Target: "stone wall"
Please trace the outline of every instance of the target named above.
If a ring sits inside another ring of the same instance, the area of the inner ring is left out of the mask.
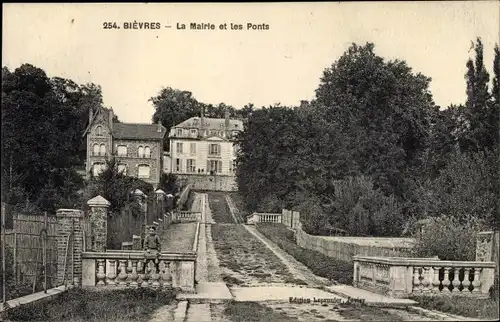
[[[194,174],[175,174],[180,179],[186,180],[186,184],[191,184],[193,190],[212,191],[236,191],[238,190],[235,176],[225,175],[212,175],[200,174],[202,175]]]
[[[283,220],[283,224],[290,228],[294,229],[297,245],[304,248],[317,251],[327,256],[340,260],[348,262],[352,262],[352,257],[356,255],[362,256],[379,257],[403,257],[410,256],[410,252],[416,240],[412,238],[396,238],[374,237],[342,237],[318,236],[310,235],[302,230],[300,220],[300,213],[294,211],[282,210]]]

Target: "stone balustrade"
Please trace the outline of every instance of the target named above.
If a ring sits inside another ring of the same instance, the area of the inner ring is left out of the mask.
[[[194,292],[195,266],[196,252],[172,253],[162,253],[159,257],[151,256],[146,257],[143,251],[127,250],[129,251],[116,250],[112,251],[108,250],[107,252],[86,252],[82,253],[83,268],[82,277],[82,286],[85,287],[127,288],[149,287],[156,289],[170,288],[179,289],[185,292]],[[158,259],[157,265],[153,262]]]
[[[432,258],[379,257],[370,257],[354,256],[354,286],[399,298],[411,295],[455,295],[479,297],[489,297],[489,288],[493,285],[495,262],[459,261],[446,261],[440,260],[436,257]]]
[[[177,212],[174,212],[172,221],[175,222],[181,223],[188,222],[200,222],[201,220],[201,212],[200,212],[181,211]]]
[[[282,214],[276,213],[253,213],[251,218],[250,221],[252,223],[260,222],[261,223],[282,223]]]

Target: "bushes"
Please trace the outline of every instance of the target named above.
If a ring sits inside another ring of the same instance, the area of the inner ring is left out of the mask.
[[[416,257],[422,257],[437,256],[442,260],[472,261],[475,260],[476,240],[476,236],[482,227],[482,222],[473,216],[468,216],[461,220],[449,215],[443,215],[438,217],[430,218],[428,222],[422,228],[422,233],[417,233],[416,238],[417,242],[412,251]]]
[[[426,309],[435,310],[452,314],[469,317],[485,319],[498,319],[499,305],[498,298],[484,299],[479,299],[468,297],[436,297],[414,296],[410,298],[418,302],[420,306]]]
[[[281,224],[262,224],[257,224],[257,228],[261,233],[310,269],[316,275],[344,284],[352,284],[353,278],[353,264],[333,259],[318,252],[300,247],[295,242],[294,233]]]

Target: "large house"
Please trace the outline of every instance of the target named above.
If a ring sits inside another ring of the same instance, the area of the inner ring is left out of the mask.
[[[205,118],[202,111],[201,117],[193,117],[183,122],[172,127],[169,134],[170,146],[170,153],[165,156],[165,161],[171,163],[165,165],[165,170],[172,173],[181,174],[197,174],[220,175],[235,176],[236,164],[237,147],[234,143],[235,136],[243,129],[243,121],[236,119],[229,119],[229,111],[226,111],[225,118]]]
[[[105,168],[106,160],[114,155],[118,163],[118,169],[128,175],[139,178],[154,185],[156,188],[160,181],[161,176],[163,172],[163,156],[164,154],[163,145],[167,129],[160,124],[146,124],[113,122],[114,115],[112,109],[100,108],[96,111],[91,111],[89,117],[89,124],[83,135],[86,135],[87,143],[86,174],[87,178],[93,175],[97,175]]]

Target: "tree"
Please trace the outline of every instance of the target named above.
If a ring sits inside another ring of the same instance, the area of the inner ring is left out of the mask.
[[[386,61],[374,53],[374,44],[368,43],[364,46],[352,45],[331,67],[325,70],[316,94],[317,103],[325,107],[327,120],[335,120],[354,153],[353,157],[358,167],[359,174],[367,175],[373,178],[375,189],[381,188],[386,195],[396,194],[399,199],[409,198],[411,182],[424,165],[425,153],[429,143],[429,125],[436,108],[428,88],[431,79],[419,73],[414,74],[404,61]]]
[[[74,139],[77,135],[74,125],[78,123],[78,116],[75,110],[61,99],[50,80],[43,70],[28,64],[23,64],[12,73],[5,66],[2,71],[2,183],[7,189],[2,191],[2,196],[8,202],[16,202],[20,200],[11,200],[11,192],[17,191],[30,201],[35,202],[40,201],[44,195],[51,195],[55,191],[59,193],[68,185],[72,185],[76,181],[66,180],[70,178],[76,178],[71,167],[77,163],[77,159],[74,146]],[[51,204],[51,210],[58,205]]]
[[[467,127],[463,134],[462,140],[463,142],[462,146],[466,151],[475,152],[491,148],[498,145],[498,104],[494,104],[495,96],[495,86],[498,87],[497,80],[493,79],[493,93],[490,94],[488,88],[489,78],[489,74],[486,70],[483,59],[483,45],[480,38],[477,38],[475,49],[475,60],[469,59],[466,64],[467,72],[465,76],[467,87],[467,98],[466,107],[464,115],[467,123]],[[494,63],[498,63],[498,57]],[[494,67],[498,71],[498,67]]]

